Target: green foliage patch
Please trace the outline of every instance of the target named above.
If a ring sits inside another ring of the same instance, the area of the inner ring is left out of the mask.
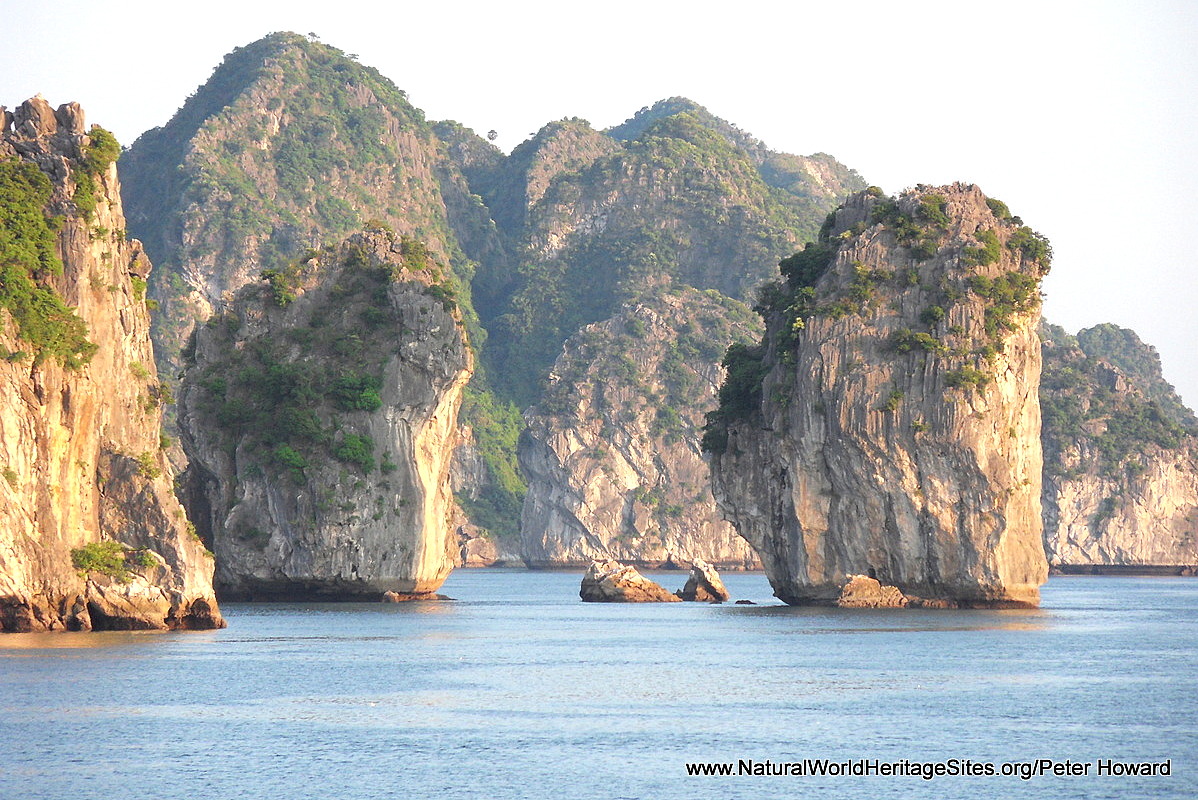
[[[264,461],[300,482],[315,459],[333,457],[368,473],[377,468],[373,442],[363,434],[348,430],[354,413],[376,411],[382,406],[383,364],[398,345],[404,329],[387,300],[387,287],[392,278],[390,268],[372,264],[366,254],[347,249],[346,259],[330,279],[329,296],[299,312],[283,337],[255,337],[237,348],[232,343],[240,321],[231,315],[215,319],[209,329],[220,343],[221,358],[186,378],[197,390],[197,407],[219,430],[227,443],[245,438],[255,446]],[[268,280],[269,302],[278,304],[276,281],[286,290],[297,278],[284,269]],[[376,312],[374,324],[361,326],[341,312],[359,307]]]
[[[734,343],[729,348],[722,362],[726,371],[725,378],[719,390],[719,407],[707,415],[702,442],[703,450],[720,455],[727,449],[727,426],[734,421],[748,419],[759,412],[762,401],[762,383],[770,367],[764,363],[764,349],[760,346],[752,347],[742,343]]]
[[[119,542],[107,540],[88,544],[83,547],[71,550],[72,565],[82,576],[93,572],[105,575],[126,584],[132,580],[132,569],[154,567],[158,562],[148,550],[130,550]]]
[[[53,358],[70,370],[82,369],[98,348],[87,339],[87,325],[62,300],[50,283],[51,277],[62,274],[62,265],[55,252],[57,223],[46,216],[44,209],[52,194],[51,182],[34,164],[13,159],[0,160],[0,305],[10,313],[17,325],[19,337],[31,346],[36,364]]]
[[[520,515],[527,486],[519,470],[516,459],[517,443],[525,424],[517,406],[498,397],[488,386],[472,384],[465,389],[461,417],[473,428],[476,448],[487,470],[487,478],[476,497],[460,497],[459,501],[473,522],[499,536],[514,539],[518,537]]]
[[[98,202],[102,196],[102,186],[98,179],[120,155],[120,145],[112,134],[99,126],[93,126],[89,134],[89,143],[83,147],[82,157],[72,176],[77,186],[73,198],[78,210],[85,219],[90,219]]]
[[[1193,444],[1198,433],[1198,423],[1160,376],[1160,363],[1154,352],[1130,331],[1107,325],[1081,331],[1076,339],[1058,327],[1046,325],[1040,331],[1046,344],[1040,394],[1046,472],[1051,475],[1073,477],[1064,465],[1064,454],[1080,444],[1092,454],[1094,462],[1084,462],[1075,470],[1084,471],[1094,467],[1101,475],[1137,474],[1156,457],[1156,449],[1172,450]],[[1130,386],[1119,389],[1111,376],[1121,373]],[[1124,360],[1134,369],[1123,369]]]

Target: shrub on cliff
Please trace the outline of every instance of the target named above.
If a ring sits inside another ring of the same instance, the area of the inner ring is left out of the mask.
[[[4,159],[0,164],[0,305],[10,313],[17,325],[19,337],[30,344],[37,363],[51,357],[68,369],[79,369],[90,360],[98,346],[88,341],[87,324],[71,310],[49,284],[50,277],[62,274],[62,265],[55,251],[57,221],[47,217],[44,209],[52,194],[51,182],[33,163]]]

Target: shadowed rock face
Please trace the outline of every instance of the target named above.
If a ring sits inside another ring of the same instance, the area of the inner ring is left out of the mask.
[[[185,375],[180,397],[180,422],[189,459],[188,501],[202,530],[212,537],[218,558],[217,582],[222,593],[241,598],[379,598],[387,591],[416,596],[435,593],[453,566],[458,543],[451,533],[450,457],[456,442],[458,408],[473,363],[457,308],[447,291],[443,269],[414,241],[377,230],[359,235],[240,291],[226,313],[197,330],[193,360]]]
[[[1024,606],[1037,604],[1047,569],[1041,542],[1039,406],[1040,350],[1035,331],[1039,316],[1038,282],[1049,264],[1047,244],[973,186],[956,185],[937,189],[922,187],[893,200],[869,191],[851,198],[825,229],[821,243],[782,264],[784,280],[762,292],[767,331],[761,346],[730,354],[727,379],[705,443],[712,452],[714,494],[724,513],[758,550],[777,596],[790,603],[835,603],[849,575],[870,574],[915,602],[969,606]]]
[[[730,599],[730,594],[724,585],[716,569],[710,564],[700,559],[696,559],[693,563],[689,577],[683,588],[677,594],[683,601],[712,602],[724,602]]]
[[[5,479],[0,488],[0,631],[117,629],[198,629],[224,626],[212,589],[213,560],[189,525],[172,491],[172,475],[160,449],[161,390],[151,350],[144,288],[151,267],[137,240],[127,240],[114,158],[119,149],[104,131],[86,131],[83,111],[73,102],[54,110],[40,96],[21,105],[13,115],[0,109],[0,167],[4,178],[5,233],[0,242],[6,302],[0,320],[0,454]],[[38,244],[35,232],[46,217],[61,217],[61,225]],[[19,252],[43,248],[39,267],[25,272]],[[65,305],[52,314],[29,313],[30,307],[44,308],[53,296]],[[22,206],[31,212],[23,226],[12,215]],[[17,295],[38,298],[23,305]]]

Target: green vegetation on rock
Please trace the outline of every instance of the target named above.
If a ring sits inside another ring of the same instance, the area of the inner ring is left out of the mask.
[[[88,333],[86,323],[68,307],[53,287],[52,280],[63,272],[55,248],[58,221],[47,217],[45,209],[53,191],[49,179],[32,163],[9,159],[0,161],[0,304],[16,322],[19,337],[30,346],[36,363],[52,357],[68,369],[79,369],[90,360],[98,347],[87,339]],[[14,361],[17,354],[7,353],[6,358]]]
[[[70,550],[73,567],[82,575],[94,572],[110,577],[122,583],[129,583],[132,579],[132,569],[155,567],[158,561],[147,550],[130,550],[118,541],[107,540],[88,544],[83,547]]]
[[[401,345],[405,326],[388,299],[388,287],[407,273],[425,274],[433,283],[444,279],[440,266],[428,258],[402,259],[402,266],[377,261],[360,241],[353,240],[339,248],[328,248],[266,274],[260,290],[266,303],[281,307],[277,314],[290,314],[290,324],[268,336],[243,337],[242,320],[231,312],[208,322],[220,356],[187,378],[198,393],[196,408],[230,445],[243,440],[253,443],[260,458],[284,474],[300,479],[313,459],[336,459],[367,475],[380,466],[374,443],[364,431],[355,429],[357,414],[380,409],[384,365]],[[296,312],[290,308],[304,288],[318,284],[329,287]],[[396,250],[403,249],[392,234],[385,234]],[[411,254],[425,251],[409,248]]]
[[[598,157],[580,171],[559,174],[530,212],[525,237],[531,244],[526,262],[517,269],[510,296],[491,323],[488,361],[498,389],[522,403],[532,402],[539,382],[568,336],[583,326],[611,316],[617,309],[664,279],[745,299],[771,274],[777,261],[803,240],[814,236],[827,210],[840,197],[826,197],[817,203],[767,183],[755,158],[761,153],[745,148],[745,138],[729,135],[729,128],[688,102],[663,106],[635,124],[612,130],[624,145],[608,155]],[[577,226],[593,209],[604,216],[603,226]],[[546,253],[538,243],[549,234],[560,237],[561,245]]]
[[[1044,362],[1040,393],[1046,473],[1069,478],[1076,470],[1094,469],[1109,476],[1125,470],[1135,471],[1152,458],[1153,449],[1173,450],[1193,443],[1198,431],[1196,420],[1161,376],[1159,357],[1131,331],[1111,325],[1102,325],[1081,331],[1075,338],[1057,326],[1045,325],[1041,328]],[[1080,446],[1094,458],[1094,464],[1065,465],[1069,451]]]
[[[90,219],[103,192],[99,179],[112,163],[118,159],[121,153],[120,145],[112,134],[99,126],[93,126],[88,136],[90,142],[83,147],[83,155],[72,176],[76,184],[76,189],[73,198],[77,208],[85,219]]]
[[[512,402],[499,399],[492,390],[471,385],[467,387],[464,395],[461,417],[474,431],[476,449],[487,470],[487,477],[474,497],[458,497],[459,501],[473,523],[497,535],[513,539],[518,536],[520,513],[527,487],[516,462],[516,447],[524,422],[518,409]]]

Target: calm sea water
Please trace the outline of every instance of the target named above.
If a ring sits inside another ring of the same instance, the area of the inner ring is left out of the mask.
[[[747,798],[821,796],[844,798],[935,797],[1198,798],[1198,580],[1056,577],[1044,588],[1041,611],[844,611],[790,608],[777,604],[760,574],[725,574],[734,597],[756,600],[760,605],[597,605],[578,602],[579,574],[474,570],[454,572],[444,589],[456,602],[398,605],[226,605],[227,631],[175,634],[8,635],[0,638],[0,798],[63,800],[67,798],[346,798]],[[1044,777],[774,776],[688,777],[687,763],[800,762],[803,758],[895,762],[1071,760],[1089,765],[1089,776]],[[1099,760],[1171,762],[1168,777],[1097,776]],[[657,575],[670,589],[683,584],[682,572]]]

